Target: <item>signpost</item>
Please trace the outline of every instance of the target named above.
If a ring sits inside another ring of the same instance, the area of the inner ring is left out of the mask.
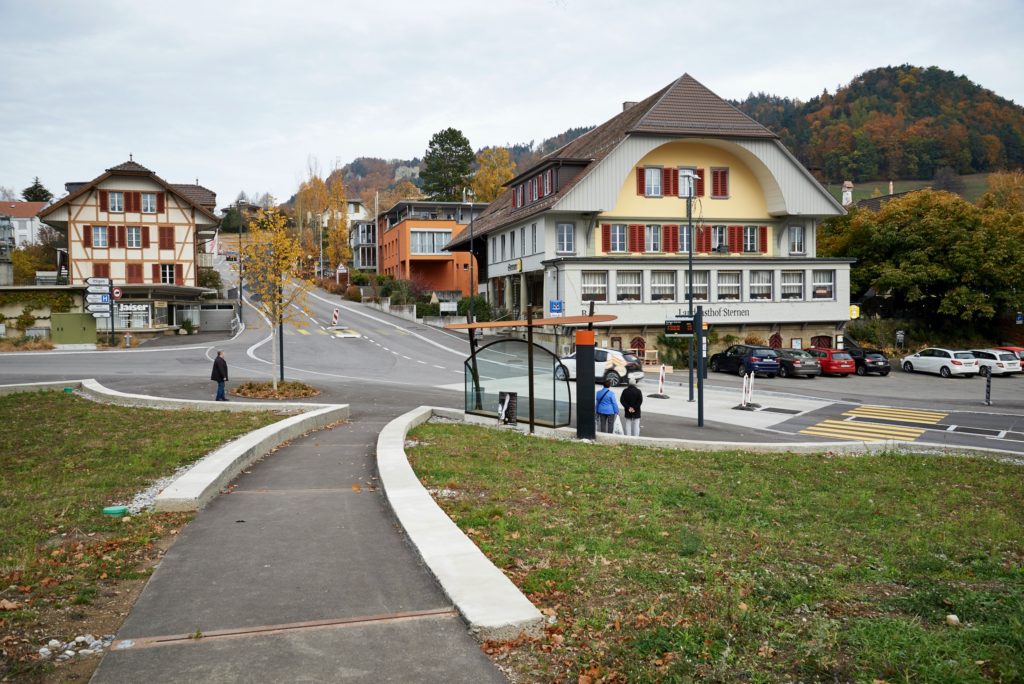
[[[110,296],[107,294],[86,294],[86,303],[97,303],[110,304]]]
[[[672,319],[665,320],[664,333],[666,338],[696,338],[696,343],[690,346],[691,354],[688,364],[692,372],[694,361],[692,357],[694,352],[698,355],[697,391],[698,411],[698,426],[702,428],[704,423],[703,414],[703,361],[706,351],[706,339],[703,333],[708,328],[707,323],[703,321],[703,306],[698,306],[693,316],[680,315]],[[693,392],[691,371],[691,384],[690,391]]]
[[[112,309],[111,300],[121,297],[121,289],[113,287],[111,279],[103,277],[92,277],[85,280],[87,287],[86,308],[96,320],[110,318],[110,346],[114,345],[114,320],[112,316]]]

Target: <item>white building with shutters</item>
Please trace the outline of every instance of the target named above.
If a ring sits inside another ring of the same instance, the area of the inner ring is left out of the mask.
[[[219,221],[215,215],[216,194],[202,186],[189,184],[170,184],[137,162],[129,161],[107,170],[91,182],[67,184],[68,194],[40,213],[41,220],[67,236],[68,254],[68,285],[81,286],[91,277],[109,278],[124,293],[114,312],[116,329],[152,329],[179,326],[186,320],[199,325],[199,299],[206,291],[198,286],[198,268],[212,266],[212,256],[198,246],[211,238]]]
[[[494,306],[519,317],[529,305],[537,316],[550,314],[552,302],[561,302],[565,314],[579,314],[594,302],[596,314],[614,314],[618,320],[598,329],[598,344],[618,348],[654,349],[665,320],[688,310],[689,257],[692,246],[693,302],[702,306],[719,339],[756,337],[776,346],[809,346],[814,342],[830,344],[849,318],[849,260],[817,258],[815,236],[819,221],[845,211],[780,142],[777,136],[711,92],[687,74],[639,103],[625,103],[622,113],[540,160],[508,183],[505,191],[477,221],[472,246],[482,273],[481,287]],[[690,173],[698,176],[691,205],[692,245],[687,220],[686,179]],[[472,243],[464,232],[448,249],[469,251]]]

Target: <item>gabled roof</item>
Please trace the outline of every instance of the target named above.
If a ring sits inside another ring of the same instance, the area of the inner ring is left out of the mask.
[[[549,209],[560,200],[628,136],[633,134],[712,138],[746,138],[777,139],[776,135],[712,92],[688,74],[683,74],[680,78],[643,100],[629,107],[614,117],[544,157],[509,183],[510,187],[520,179],[536,174],[541,168],[561,164],[583,165],[581,171],[551,195],[519,208],[512,208],[512,189],[505,190],[476,221],[475,237],[504,226],[507,222],[521,220]],[[450,247],[467,242],[468,237],[465,233],[451,242]]]
[[[895,199],[903,197],[914,192],[920,191],[918,189],[907,191],[863,199],[855,202],[854,206],[858,208],[865,209],[876,212],[880,210],[883,205]]]
[[[30,218],[34,217],[48,204],[44,202],[7,201],[2,201],[0,204],[0,214],[19,219]]]
[[[58,209],[65,206],[75,199],[89,191],[103,181],[114,176],[137,176],[148,177],[168,191],[180,197],[214,222],[219,222],[219,218],[214,214],[215,202],[215,195],[212,191],[197,185],[172,185],[158,176],[152,171],[132,160],[123,163],[107,169],[104,173],[89,182],[81,183],[66,184],[69,194],[45,209],[39,213],[40,218],[44,219]],[[206,193],[213,199],[205,204],[197,200],[208,197],[202,193]],[[198,189],[193,191],[186,192],[185,188]]]
[[[198,184],[171,184],[171,187],[187,199],[194,203],[212,210],[216,208],[216,195],[213,191]]]

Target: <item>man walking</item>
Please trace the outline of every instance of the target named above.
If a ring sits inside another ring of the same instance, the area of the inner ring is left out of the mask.
[[[211,380],[217,382],[217,386],[216,401],[227,401],[225,394],[225,384],[228,379],[228,370],[223,351],[218,351],[214,362],[211,376]]]
[[[624,408],[625,425],[624,430],[625,435],[638,437],[640,434],[640,427],[641,405],[643,402],[643,393],[636,385],[632,378],[627,378],[628,385],[621,394],[620,398],[620,402]]]

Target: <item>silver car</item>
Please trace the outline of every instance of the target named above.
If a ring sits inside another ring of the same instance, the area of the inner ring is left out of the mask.
[[[1008,375],[1022,372],[1021,362],[1016,355],[1011,352],[993,349],[970,350],[978,361],[980,366],[979,370],[981,375]]]

